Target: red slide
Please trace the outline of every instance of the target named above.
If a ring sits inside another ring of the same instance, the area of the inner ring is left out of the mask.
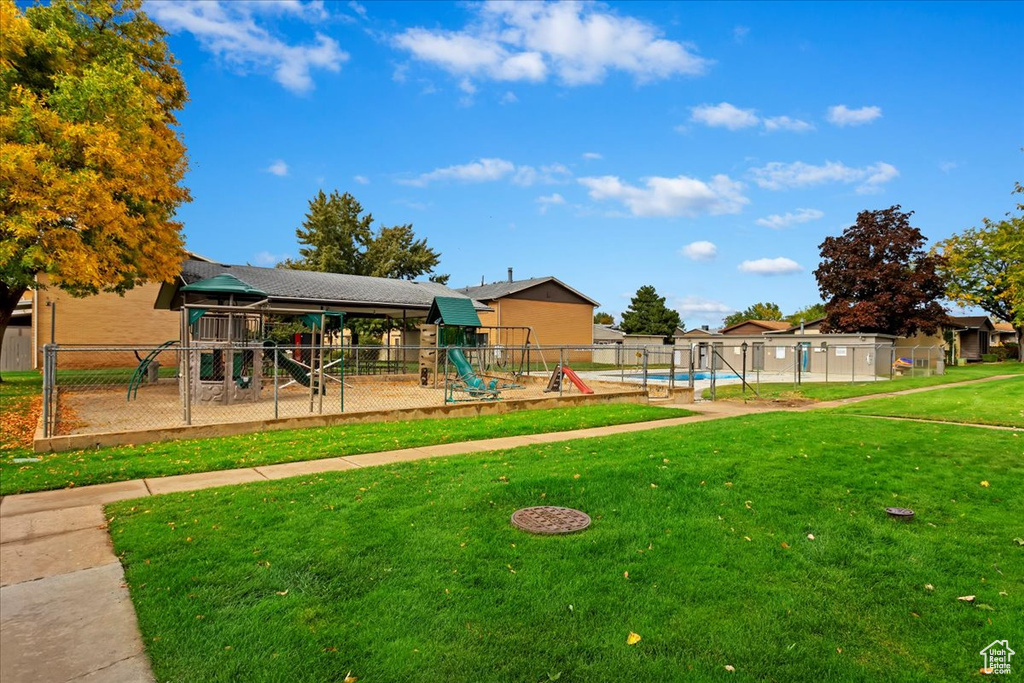
[[[594,394],[593,390],[587,385],[581,379],[572,369],[567,366],[562,366],[562,372],[563,376],[568,379],[584,394]]]

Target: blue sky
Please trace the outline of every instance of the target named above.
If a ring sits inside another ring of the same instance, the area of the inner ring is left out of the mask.
[[[814,277],[820,241],[853,223],[858,211],[901,204],[931,241],[1011,210],[1013,181],[1024,179],[1024,81],[1018,40],[1024,29],[1022,3],[646,3],[476,4],[264,1],[198,2],[148,1],[144,9],[167,29],[192,98],[179,120],[192,164],[186,182],[195,199],[180,210],[189,249],[224,262],[269,265],[298,252],[294,231],[317,190],[351,192],[384,225],[411,223],[442,255],[441,272],[450,273],[453,287],[503,279],[510,265],[518,278],[553,275],[601,302],[601,309],[619,315],[639,286],[653,284],[690,326],[711,323],[756,301],[776,301],[786,313],[819,300]]]

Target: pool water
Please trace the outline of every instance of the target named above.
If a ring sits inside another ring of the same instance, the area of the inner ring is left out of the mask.
[[[671,376],[667,373],[648,373],[648,379],[658,381],[668,381]],[[706,372],[695,372],[692,376],[694,380],[711,380],[711,371]],[[740,376],[736,374],[717,372],[715,374],[716,380],[731,379],[736,379]],[[678,373],[674,375],[675,382],[688,382],[691,376],[687,373]],[[635,375],[634,378],[638,380],[642,380],[642,375]]]

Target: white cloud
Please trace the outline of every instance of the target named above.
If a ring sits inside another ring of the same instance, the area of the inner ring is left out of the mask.
[[[513,104],[518,102],[518,98],[513,91],[506,91],[502,96],[499,101],[502,104]]]
[[[273,162],[266,170],[268,172],[274,175],[281,177],[287,176],[289,169],[288,165],[285,161],[278,159]]]
[[[767,132],[787,131],[798,132],[806,132],[814,129],[813,125],[805,121],[787,116],[778,116],[762,118],[757,114],[755,109],[741,109],[727,102],[723,102],[716,105],[704,104],[691,108],[691,121],[711,127],[725,128],[733,131],[762,125]],[[681,126],[676,128],[680,132],[686,132],[685,126]]]
[[[717,254],[717,246],[713,243],[709,241],[696,241],[684,246],[681,250],[681,254],[692,260],[699,261],[709,261],[714,259]]]
[[[409,28],[394,38],[396,45],[421,61],[427,62],[458,76],[468,75],[499,81],[545,81],[553,74],[561,83],[572,86],[602,82],[609,71],[626,72],[640,82],[669,78],[675,75],[699,75],[706,71],[710,62],[696,55],[692,45],[664,39],[656,26],[633,18],[620,16],[598,3],[563,2],[490,2],[472,7],[477,17],[461,32],[438,29]]]
[[[314,88],[311,71],[318,68],[336,73],[350,57],[335,40],[317,31],[314,42],[306,45],[291,45],[276,37],[256,21],[264,15],[275,13],[289,13],[313,22],[326,15],[323,3],[302,3],[285,0],[273,2],[223,2],[216,0],[197,2],[182,0],[149,0],[145,5],[146,12],[166,29],[173,32],[185,31],[193,35],[202,47],[242,73],[250,71],[270,71],[277,82],[292,92],[305,94]]]
[[[361,18],[366,19],[367,17],[367,12],[366,7],[359,3],[354,0],[351,0],[348,4],[349,8],[361,17]]]
[[[353,175],[353,180],[357,183],[362,185],[366,185],[370,183],[369,177],[362,175]]]
[[[822,211],[816,209],[798,208],[795,213],[789,212],[781,215],[777,214],[770,215],[764,218],[760,218],[755,221],[756,224],[775,229],[779,229],[802,223],[820,219],[825,215]]]
[[[590,197],[598,201],[609,199],[618,201],[625,205],[634,216],[692,216],[703,213],[714,215],[737,213],[750,201],[742,194],[743,185],[720,173],[707,182],[683,176],[673,178],[661,177],[650,177],[643,179],[646,187],[638,187],[622,182],[617,176],[588,177],[580,178],[579,182],[588,188]]]
[[[688,296],[673,300],[673,308],[680,313],[683,318],[689,320],[696,320],[719,323],[723,317],[732,313],[736,310],[722,302],[697,296]]]
[[[807,132],[815,129],[814,125],[802,120],[792,118],[788,116],[765,117],[762,121],[766,131],[771,132],[780,131]]]
[[[776,258],[765,258],[753,260],[745,260],[737,268],[742,272],[768,276],[788,274],[800,272],[804,269],[798,263],[790,259],[782,257]]]
[[[540,204],[539,211],[541,214],[545,214],[550,206],[559,205],[563,205],[567,202],[562,195],[558,193],[554,193],[550,195],[538,197],[536,201]]]
[[[891,164],[880,162],[864,167],[850,167],[840,162],[826,161],[823,165],[817,166],[800,162],[787,163],[779,162],[771,162],[762,167],[750,169],[755,181],[760,187],[771,190],[779,190],[812,186],[834,182],[848,184],[859,183],[857,190],[860,194],[880,191],[881,185],[899,176],[899,171]]]
[[[265,267],[274,266],[279,263],[290,257],[290,254],[274,254],[267,251],[260,251],[253,255],[253,259],[252,263],[258,266],[263,266]]]
[[[740,109],[729,103],[723,102],[717,105],[711,105],[705,104],[691,108],[691,121],[704,124],[710,127],[722,127],[733,130],[755,126],[759,124],[760,120],[753,109]]]
[[[469,183],[477,183],[498,181],[508,179],[516,185],[529,186],[540,184],[556,184],[564,182],[571,176],[571,171],[563,165],[557,163],[536,167],[528,165],[517,165],[510,161],[498,158],[482,158],[473,162],[436,169],[413,178],[398,180],[400,184],[422,187],[434,182],[451,181]]]
[[[581,155],[584,160],[599,160],[603,158],[602,154],[594,152],[586,152]]]
[[[829,108],[827,116],[827,120],[831,123],[838,126],[856,126],[866,124],[871,122],[882,116],[882,111],[880,107],[876,106],[867,106],[856,109],[850,109],[844,105],[837,105]]]
[[[733,37],[736,42],[741,44],[744,42],[750,31],[749,27],[738,25],[733,28]]]
[[[949,161],[944,161],[939,164],[939,169],[945,173],[948,173],[956,168],[959,165],[955,162]]]

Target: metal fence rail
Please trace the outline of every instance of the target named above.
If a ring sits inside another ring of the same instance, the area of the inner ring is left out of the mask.
[[[715,388],[722,383],[741,383],[755,393],[762,382],[847,382],[878,381],[943,372],[943,355],[940,347],[902,347],[891,345],[852,345],[768,340],[744,344],[718,339],[705,343],[633,346],[615,345],[503,345],[451,347],[419,346],[278,345],[264,340],[241,343],[196,343],[184,348],[175,342],[146,346],[49,346],[44,347],[43,428],[45,436],[154,429],[189,425],[249,422],[315,415],[399,410],[477,401],[499,401],[591,392],[600,394],[642,390],[652,397],[671,395],[684,386],[714,398]],[[563,376],[557,372],[562,366],[573,370]]]

